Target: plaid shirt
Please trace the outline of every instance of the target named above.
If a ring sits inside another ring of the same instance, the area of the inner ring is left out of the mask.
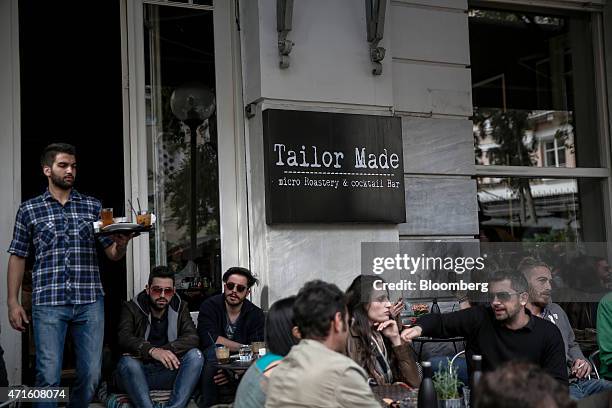
[[[97,199],[79,194],[74,188],[70,194],[68,202],[63,206],[47,191],[43,194],[21,204],[17,213],[13,237],[8,253],[25,258],[34,250],[35,260],[32,274],[33,286],[33,305],[51,305],[84,304],[95,302],[98,296],[104,294],[100,279],[96,248],[92,222],[99,220],[101,204]],[[105,249],[114,242],[109,238],[98,238]]]

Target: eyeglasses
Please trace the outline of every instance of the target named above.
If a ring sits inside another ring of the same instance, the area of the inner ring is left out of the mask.
[[[517,292],[511,293],[503,291],[501,292],[489,292],[487,296],[489,303],[493,302],[496,297],[499,301],[503,302],[506,302],[510,300],[513,295],[518,295],[522,294]]]
[[[163,296],[167,295],[171,297],[174,294],[175,290],[174,288],[170,287],[163,288],[158,286],[152,286],[150,289],[151,293],[156,296],[162,295]]]
[[[236,284],[232,282],[226,282],[226,286],[231,292],[235,288],[238,293],[240,293],[244,292],[247,288],[246,286],[240,284]]]

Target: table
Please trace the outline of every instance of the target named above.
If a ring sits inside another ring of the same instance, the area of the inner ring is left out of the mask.
[[[447,338],[443,338],[429,337],[421,336],[413,339],[412,341],[420,343],[418,354],[418,360],[420,361],[421,359],[423,344],[430,342],[434,343],[447,342],[452,342],[455,350],[455,354],[458,354],[457,342],[465,342],[465,338],[460,336]]]
[[[407,397],[409,397],[413,392],[411,388],[405,384],[389,384],[385,385],[379,385],[371,387],[373,394],[383,407],[389,407],[383,400],[383,398],[387,398],[396,401],[400,401]]]
[[[217,363],[216,364],[217,367],[228,372],[229,375],[235,379],[239,379],[244,373],[257,359],[253,359],[247,362],[244,362],[237,360],[225,364]]]

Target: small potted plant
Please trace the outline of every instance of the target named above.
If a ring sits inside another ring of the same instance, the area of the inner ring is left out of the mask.
[[[438,404],[440,408],[461,408],[461,398],[459,394],[459,390],[463,383],[459,380],[456,368],[455,368],[449,360],[445,366],[440,361],[438,373],[437,371],[432,378],[438,399]]]

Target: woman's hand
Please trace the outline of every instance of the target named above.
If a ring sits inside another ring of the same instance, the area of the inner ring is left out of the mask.
[[[405,305],[402,298],[399,298],[390,308],[390,314],[392,319],[393,319],[397,318],[404,309]]]
[[[402,340],[400,336],[398,326],[395,320],[391,319],[381,323],[375,323],[375,326],[377,326],[377,331],[381,332],[384,336],[388,338],[394,346],[398,346],[402,344]]]

